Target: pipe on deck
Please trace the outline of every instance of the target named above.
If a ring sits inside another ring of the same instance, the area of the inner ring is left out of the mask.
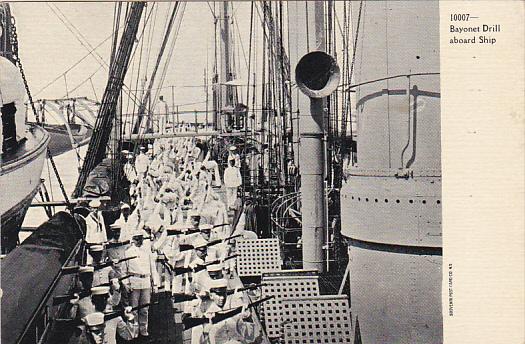
[[[302,224],[302,243],[303,269],[315,269],[322,272],[324,268],[324,257],[323,250],[325,225],[324,222],[325,215],[324,188],[324,164],[325,156],[323,140],[324,135],[322,123],[323,123],[323,108],[324,100],[320,98],[310,98],[310,105],[308,111],[302,111],[300,126],[300,136],[301,148],[300,152],[301,170],[301,202]]]

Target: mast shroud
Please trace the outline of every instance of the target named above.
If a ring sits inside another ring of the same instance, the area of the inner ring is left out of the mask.
[[[134,2],[131,6],[130,14],[126,22],[126,26],[124,30],[114,62],[111,66],[108,80],[96,121],[93,135],[90,141],[86,155],[74,192],[74,197],[78,197],[81,195],[89,174],[105,157],[107,146],[112,128],[118,100],[129,64],[133,47],[135,43],[137,33],[145,3],[143,2]]]

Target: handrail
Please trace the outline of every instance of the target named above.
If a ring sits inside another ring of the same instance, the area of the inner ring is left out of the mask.
[[[270,220],[272,224],[272,232],[279,240],[281,245],[290,245],[290,243],[286,243],[283,238],[284,232],[291,230],[293,231],[297,231],[301,230],[301,227],[292,227],[286,226],[285,221],[295,218],[290,216],[285,216],[285,213],[289,212],[291,207],[295,206],[300,200],[301,194],[299,191],[280,196],[273,201],[271,205],[271,213]]]
[[[347,90],[364,85],[373,83],[402,77],[421,76],[427,76],[440,75],[440,73],[438,72],[428,72],[426,73],[418,73],[402,74],[381,78],[372,80],[352,85],[344,84],[338,86],[338,88],[347,87]]]

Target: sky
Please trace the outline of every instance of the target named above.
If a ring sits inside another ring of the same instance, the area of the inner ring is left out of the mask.
[[[108,69],[101,66],[101,59],[108,63],[111,49],[111,38],[115,4],[108,2],[99,3],[91,2],[82,3],[50,2],[12,3],[11,8],[17,24],[21,59],[34,99],[46,98],[50,99],[68,96],[83,96],[100,101],[107,81]],[[180,87],[192,85],[203,85],[204,73],[207,63],[210,70],[214,51],[214,20],[212,12],[215,3],[198,2],[186,4],[175,46],[163,86],[174,86],[175,104],[183,104],[201,102],[205,99],[204,87]],[[151,71],[162,39],[164,27],[171,10],[172,3],[158,3],[155,10],[150,2],[142,16],[146,18],[150,11],[154,11],[150,17],[150,24],[156,17],[150,55],[149,70]],[[240,48],[239,38],[244,49],[248,49],[250,14],[250,2],[232,4],[237,44]],[[131,62],[126,83],[131,89],[135,89],[135,78],[132,82],[129,77],[136,74],[138,63]],[[171,89],[161,91],[171,106]],[[205,108],[204,104],[187,105],[184,109]],[[86,58],[64,75],[62,74],[85,56]],[[89,54],[90,47],[97,47],[95,56]],[[143,49],[148,49],[146,43]],[[241,49],[238,56],[242,56]]]
[[[24,2],[10,4],[17,24],[21,59],[34,100],[70,97],[87,97],[100,102],[107,82],[109,59],[115,6],[114,2]],[[220,3],[208,2],[186,2],[184,7],[180,29],[176,37],[175,48],[167,68],[163,91],[153,95],[156,100],[162,94],[169,105],[180,105],[179,111],[205,110],[204,70],[208,70],[208,82],[211,83],[215,33],[213,12],[218,13]],[[249,46],[251,2],[234,0],[232,7],[234,46],[237,63],[237,79],[243,84],[247,84],[247,59]],[[148,73],[144,72],[146,63],[142,59],[141,78],[151,73],[173,3],[163,2],[159,3],[148,3],[142,18],[150,18],[143,37],[149,38],[149,29],[153,28],[151,44],[143,44],[143,53],[151,46],[149,53]],[[253,39],[256,58],[252,60],[251,72],[257,75],[257,84],[261,83],[262,49],[262,26],[260,21],[261,13],[256,11]],[[125,83],[131,89],[143,89],[145,84],[142,78],[137,84],[138,57],[142,55],[137,52],[129,67]],[[124,94],[123,112],[133,113],[133,105]],[[246,95],[246,88],[239,88],[242,95]],[[209,89],[209,105],[211,109],[211,89]],[[91,47],[98,47],[90,55]],[[141,23],[139,37],[144,28]],[[142,46],[138,42],[137,50]]]

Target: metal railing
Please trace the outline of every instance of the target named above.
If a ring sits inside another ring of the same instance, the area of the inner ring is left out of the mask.
[[[272,228],[271,232],[273,237],[278,239],[281,247],[281,252],[287,257],[282,261],[290,268],[295,266],[301,264],[301,247],[299,244],[299,240],[302,230],[300,208],[301,192],[293,192],[279,197],[272,202],[271,207],[271,214],[270,219]]]

